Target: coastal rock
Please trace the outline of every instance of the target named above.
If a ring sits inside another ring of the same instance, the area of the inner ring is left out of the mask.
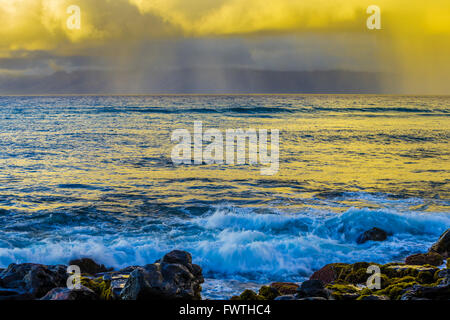
[[[441,284],[442,285],[446,286],[450,286],[450,269],[447,268],[447,269],[442,270],[437,273],[437,277],[438,279],[442,279]]]
[[[0,288],[0,301],[28,300],[32,300],[34,297],[30,294],[24,291],[25,290],[16,289],[12,289]]]
[[[247,289],[241,293],[237,300],[246,301],[251,301],[264,300],[264,298],[252,290]]]
[[[386,296],[376,295],[367,295],[369,296],[364,296],[357,300],[364,301],[381,301],[390,300],[390,298]]]
[[[280,295],[291,295],[296,294],[299,287],[299,285],[295,283],[287,282],[275,282],[270,285],[270,286],[278,291]]]
[[[307,297],[305,298],[300,298],[296,300],[307,301],[325,301],[329,299],[322,297]]]
[[[43,296],[53,288],[65,286],[67,278],[66,267],[61,265],[53,266],[47,266],[36,264],[27,263],[25,264],[12,264],[0,274],[0,286],[7,289],[16,289],[23,292],[24,295],[28,295],[33,298],[39,298]]]
[[[325,288],[321,280],[309,280],[304,282],[303,282],[297,292],[297,298],[316,297],[322,297],[328,299],[330,295],[330,292],[326,289]]]
[[[274,299],[276,301],[280,301],[293,300],[297,300],[295,296],[296,295],[282,295],[284,296],[279,296]]]
[[[317,271],[310,277],[310,280],[318,280],[322,281],[323,284],[326,285],[338,279],[341,272],[343,268],[349,267],[349,265],[348,264],[336,263],[332,263],[334,264],[329,264]]]
[[[409,256],[405,259],[405,264],[410,265],[424,265],[441,266],[443,263],[443,257],[439,254],[432,252],[428,252],[430,253],[422,254],[416,254]]]
[[[73,290],[66,288],[61,287],[59,288],[54,288],[43,297],[39,300],[94,300],[98,300],[98,297],[93,290],[83,286],[81,286],[80,289],[73,289]]]
[[[95,261],[89,258],[83,258],[81,259],[71,260],[68,265],[75,265],[80,267],[81,273],[83,273],[93,275],[100,273],[109,271],[104,265],[96,263]]]
[[[437,253],[441,255],[445,258],[450,258],[450,229],[449,229],[444,232],[436,243],[431,247],[429,251],[432,252]]]
[[[281,295],[280,294],[278,290],[270,286],[262,286],[259,291],[259,296],[263,297],[264,300],[273,300],[277,297]]]
[[[201,299],[201,285],[204,281],[201,267],[192,263],[192,258],[190,254],[186,252],[176,250],[169,253],[162,258],[159,263],[156,263],[137,268],[131,273],[120,295],[123,300],[160,299],[174,299],[197,300]]]
[[[407,291],[401,296],[400,300],[425,300],[423,299],[432,300],[450,300],[450,285],[427,286],[415,285]]]
[[[381,229],[375,227],[367,231],[366,231],[357,238],[357,242],[358,244],[362,244],[368,241],[385,241],[387,238],[387,232]]]
[[[362,289],[352,284],[348,284],[340,283],[338,284],[331,284],[327,285],[327,289],[330,293],[330,300],[357,300],[361,295]]]

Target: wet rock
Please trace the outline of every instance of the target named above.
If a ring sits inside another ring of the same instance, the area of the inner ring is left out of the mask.
[[[96,275],[96,274],[109,271],[104,265],[96,263],[95,261],[89,258],[84,258],[80,259],[71,260],[68,265],[75,265],[80,267],[81,273],[89,274],[92,275]]]
[[[329,264],[317,271],[310,277],[310,280],[320,280],[325,285],[330,283],[333,282],[338,279],[340,274],[342,274],[342,270],[349,267],[351,265],[339,263],[332,263],[334,264]]]
[[[328,299],[330,295],[330,292],[326,289],[325,288],[321,280],[309,280],[304,282],[303,282],[297,292],[297,298],[316,297],[322,297]]]
[[[427,265],[440,266],[442,265],[444,260],[442,256],[439,254],[432,252],[428,252],[430,253],[422,254],[415,254],[407,257],[405,261],[405,264],[410,265]]]
[[[277,290],[280,294],[281,295],[291,295],[296,294],[299,287],[299,285],[295,283],[285,282],[274,282],[269,286]]]
[[[54,288],[43,297],[39,300],[94,300],[98,300],[99,298],[94,291],[86,287],[82,286],[81,285],[80,289],[73,289],[73,290],[66,288]]]
[[[294,300],[297,300],[295,296],[296,295],[282,295],[284,296],[279,296],[274,299],[276,301]]]
[[[43,296],[53,288],[65,286],[66,282],[68,276],[66,272],[66,266],[59,265],[57,266],[47,266],[36,264],[27,263],[25,264],[12,264],[0,274],[0,286],[7,289],[16,289],[24,292],[23,294],[33,298],[39,298]]]
[[[264,298],[262,299],[269,300],[273,300],[277,297],[281,295],[280,294],[278,290],[270,286],[262,286],[259,291],[258,295]]]
[[[246,301],[251,301],[264,300],[264,298],[252,290],[245,290],[244,293],[243,291],[239,297],[239,300]]]
[[[156,263],[137,268],[131,273],[120,295],[122,299],[127,300],[154,299],[174,299],[197,300],[201,299],[201,285],[204,281],[201,267],[192,263],[192,259],[189,253],[177,250],[171,252],[163,257],[160,261],[160,263]]]
[[[437,274],[438,279],[442,279],[441,284],[442,285],[446,286],[450,286],[450,269],[446,269],[439,271]]]
[[[428,287],[428,286],[415,285],[407,291],[402,295],[400,300],[425,300],[423,299],[432,300],[450,300],[450,285],[441,285]]]
[[[366,231],[357,238],[357,242],[358,244],[362,244],[368,241],[385,241],[387,238],[387,232],[381,229],[375,227],[367,231]]]
[[[32,300],[34,297],[30,294],[24,291],[25,290],[16,289],[12,289],[0,288],[0,301],[22,300]]]
[[[436,243],[431,247],[429,251],[432,252],[437,253],[441,255],[445,258],[450,258],[450,229],[448,229],[448,230],[444,232]]]
[[[357,300],[366,301],[381,301],[390,300],[390,298],[386,296],[373,295],[369,295],[367,296],[363,296],[359,299]]]
[[[188,265],[192,264],[192,258],[191,254],[185,251],[177,250],[173,250],[164,256],[160,261],[160,263],[175,264],[179,264],[187,266]]]
[[[296,300],[311,301],[324,301],[329,300],[323,297],[307,297],[305,298],[300,298]]]
[[[361,288],[358,287],[352,284],[346,283],[340,283],[338,284],[330,284],[326,286],[326,287],[330,293],[330,296],[331,300],[357,300],[361,295]]]

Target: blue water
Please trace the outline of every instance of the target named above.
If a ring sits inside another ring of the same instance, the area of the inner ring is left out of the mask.
[[[326,263],[366,261],[381,262],[400,261],[409,254],[425,251],[450,225],[450,121],[450,97],[376,96],[287,96],[134,96],[0,97],[0,268],[14,262],[66,263],[72,258],[88,256],[114,268],[151,263],[174,248],[191,251],[195,263],[202,265],[206,278],[203,295],[212,298],[222,298],[273,281],[302,281]],[[173,165],[170,156],[173,143],[169,140],[173,130],[182,128],[192,131],[194,121],[203,121],[204,128],[233,129],[280,129],[280,170],[276,176],[260,176],[260,166],[240,165]],[[354,242],[360,233],[373,227],[383,228],[391,234],[387,242],[358,245]]]

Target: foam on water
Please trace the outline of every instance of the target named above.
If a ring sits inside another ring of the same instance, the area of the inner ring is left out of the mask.
[[[386,210],[350,209],[341,214],[320,211],[284,212],[277,210],[261,213],[254,209],[225,206],[219,206],[202,215],[186,219],[178,219],[177,223],[178,227],[168,234],[158,236],[153,233],[122,233],[102,235],[101,226],[64,228],[59,231],[70,235],[65,239],[47,238],[22,247],[12,247],[5,243],[0,244],[0,265],[4,266],[13,262],[36,262],[48,264],[67,263],[69,259],[84,256],[90,256],[102,263],[117,268],[133,265],[142,265],[153,262],[172,249],[184,249],[192,253],[195,262],[202,266],[207,277],[215,279],[214,286],[217,290],[217,281],[234,279],[240,282],[265,283],[272,281],[302,281],[313,272],[328,263],[367,261],[382,263],[401,260],[409,254],[425,251],[450,225],[450,215],[446,213],[412,212],[397,212]],[[356,239],[360,233],[373,227],[379,227],[391,234],[386,242],[368,242],[362,245],[356,245]],[[144,230],[146,225],[142,225],[140,231]]]

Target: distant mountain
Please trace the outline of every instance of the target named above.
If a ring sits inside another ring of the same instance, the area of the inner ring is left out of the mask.
[[[332,71],[275,71],[244,69],[191,69],[157,70],[137,70],[133,72],[93,71],[56,72],[50,75],[42,76],[0,76],[0,94],[133,94],[172,93],[188,94],[203,93],[300,93],[382,93],[381,82],[382,74],[378,73],[345,71],[336,70]]]

